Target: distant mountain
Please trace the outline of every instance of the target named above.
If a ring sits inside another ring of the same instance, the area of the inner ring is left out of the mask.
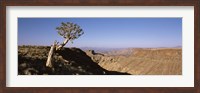
[[[90,50],[94,50],[96,52],[101,53],[105,53],[113,51],[116,51],[121,50],[126,48],[106,48],[92,47],[80,47],[80,49],[82,49],[84,51]]]
[[[125,49],[114,50],[106,52],[105,53],[105,54],[113,56],[128,56],[132,54],[133,54],[134,50],[134,48],[127,48]]]
[[[106,55],[117,56],[121,56],[119,55],[124,56],[128,56],[132,54],[133,54],[135,49],[166,49],[171,48],[169,49],[176,48],[182,48],[182,46],[177,46],[175,47],[163,47],[149,48],[105,48],[91,47],[80,47],[80,49],[82,49],[84,51],[92,50],[98,53],[102,53]]]
[[[174,48],[182,48],[182,46],[177,46]]]

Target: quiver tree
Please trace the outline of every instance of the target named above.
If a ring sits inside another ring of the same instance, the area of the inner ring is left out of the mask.
[[[61,26],[57,27],[56,29],[59,35],[63,37],[65,40],[59,45],[58,43],[60,42],[54,41],[54,43],[51,47],[50,51],[49,52],[48,58],[46,64],[47,67],[52,67],[52,59],[54,52],[62,49],[69,41],[73,42],[73,40],[78,38],[82,35],[84,34],[83,30],[81,29],[79,25],[69,22],[65,23],[63,22],[62,21]]]

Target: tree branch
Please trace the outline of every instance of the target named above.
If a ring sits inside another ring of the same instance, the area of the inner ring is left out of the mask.
[[[66,38],[63,43],[58,46],[56,46],[56,51],[59,50],[67,44],[70,39],[71,38]]]

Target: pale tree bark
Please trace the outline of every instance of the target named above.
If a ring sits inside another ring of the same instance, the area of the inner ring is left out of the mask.
[[[52,59],[54,58],[52,58],[55,51],[60,50],[62,48],[68,43],[69,39],[65,39],[63,43],[59,45],[57,45],[58,43],[56,40],[53,45],[52,45],[50,50],[48,56],[46,64],[46,67],[52,67]]]
[[[53,45],[52,45],[50,50],[48,56],[46,64],[47,67],[52,67],[52,58],[55,51],[56,45],[57,47],[57,42],[55,41]]]
[[[66,38],[63,43],[58,46],[56,46],[56,51],[59,50],[67,44],[70,39]]]

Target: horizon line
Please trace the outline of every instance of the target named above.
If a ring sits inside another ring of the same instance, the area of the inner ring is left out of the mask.
[[[83,46],[79,47],[75,46],[63,46],[66,48],[74,48],[72,47],[79,48],[108,48],[106,49],[111,48],[182,48],[182,46],[166,47],[163,46],[159,47],[96,47],[90,46],[92,47],[87,46]],[[17,45],[20,46],[49,46],[49,47],[52,45]]]

